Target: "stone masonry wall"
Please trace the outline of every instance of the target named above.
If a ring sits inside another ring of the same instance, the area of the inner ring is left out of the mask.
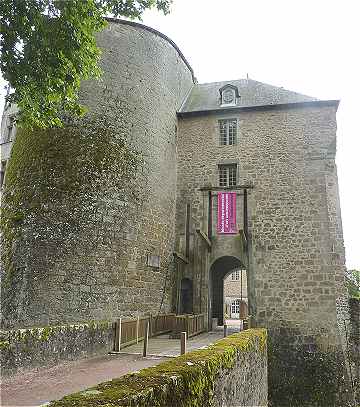
[[[268,326],[274,346],[288,349],[283,353],[270,350],[282,359],[291,349],[299,356],[298,367],[302,363],[306,364],[303,352],[319,353],[313,360],[320,362],[324,355],[319,352],[324,350],[331,360],[328,381],[345,396],[338,405],[347,405],[346,383],[341,382],[342,374],[346,375],[336,312],[336,299],[345,293],[343,281],[344,255],[337,181],[334,161],[336,141],[336,106],[314,106],[284,109],[252,110],[227,114],[182,118],[179,128],[177,221],[180,226],[183,222],[185,202],[190,202],[200,223],[207,215],[206,200],[198,189],[206,185],[218,186],[218,163],[233,162],[238,164],[238,184],[253,183],[254,187],[249,193],[249,228],[250,234],[248,276],[249,311],[256,326]],[[294,391],[294,382],[286,380],[288,366],[285,359],[275,374],[270,361],[270,381],[273,391],[271,395],[281,406],[289,404]],[[238,143],[233,146],[219,146],[218,120],[226,117],[238,119]],[[234,251],[240,236],[219,236],[214,235],[210,263],[221,255],[240,256],[240,249]],[[319,405],[333,406],[335,392],[325,400],[325,391],[320,398]],[[310,400],[298,400],[296,405],[312,405]],[[212,215],[216,226],[216,209]]]
[[[224,278],[224,296],[227,297],[231,297],[240,298],[241,294],[241,290],[242,292],[242,297],[246,299],[247,297],[247,280],[246,271],[243,271],[243,275],[242,277],[243,281],[241,286],[240,278],[239,280],[232,280],[232,278],[231,274]],[[241,277],[241,272],[240,275]]]
[[[177,49],[166,38],[137,24],[111,21],[106,29],[98,35],[98,44],[102,49],[101,66],[104,72],[101,80],[82,83],[81,100],[90,109],[83,121],[71,122],[63,130],[32,133],[18,136],[10,159],[4,200],[3,233],[3,257],[4,269],[2,291],[3,327],[17,327],[110,319],[116,316],[133,316],[149,312],[158,313],[161,305],[163,312],[170,310],[172,288],[176,175],[176,112],[193,83],[192,72]],[[147,255],[160,255],[160,268],[147,266]]]
[[[0,349],[1,371],[2,376],[7,376],[30,369],[43,366],[52,366],[64,361],[72,360],[107,353],[113,349],[114,339],[114,331],[112,322],[92,322],[87,324],[78,324],[58,326],[50,326],[38,328],[13,330],[1,333]]]
[[[350,298],[349,302],[350,318],[349,346],[349,350],[352,364],[352,374],[353,386],[355,390],[355,397],[358,404],[360,404],[360,299]]]

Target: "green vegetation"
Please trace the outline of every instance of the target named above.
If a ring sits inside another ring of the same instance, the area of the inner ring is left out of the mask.
[[[86,114],[86,120],[71,121],[64,128],[50,129],[20,129],[14,144],[7,170],[0,225],[3,236],[2,258],[5,272],[5,283],[16,268],[17,255],[16,248],[26,232],[30,231],[28,238],[46,242],[47,248],[60,255],[58,241],[69,242],[77,236],[82,224],[87,223],[92,216],[96,216],[97,207],[102,204],[99,195],[103,198],[107,190],[114,191],[125,196],[131,195],[130,199],[138,199],[132,184],[133,177],[141,160],[140,156],[126,145],[124,139],[126,130],[100,111],[100,114]]]
[[[350,297],[360,299],[360,271],[355,269],[353,270],[348,270],[347,274],[346,275],[346,283]]]
[[[0,350],[6,349],[10,348],[10,342],[8,341],[0,341]]]
[[[173,359],[161,364],[99,385],[93,388],[66,397],[59,401],[53,402],[49,406],[56,407],[80,406],[84,407],[107,406],[135,406],[139,407],[152,406],[189,406],[196,407],[211,405],[213,394],[215,378],[222,368],[230,368],[235,364],[237,352],[253,352],[259,347],[263,352],[266,348],[267,335],[265,329],[251,329],[238,334],[232,335],[212,345],[208,348],[195,351]]]
[[[312,407],[323,407],[350,406],[349,401],[351,397],[349,386],[346,375],[346,369],[344,357],[341,348],[330,347],[326,350],[322,350],[316,344],[316,337],[311,347],[305,345],[299,346],[294,344],[294,339],[300,333],[295,329],[290,331],[282,330],[281,335],[275,336],[270,333],[268,344],[269,372],[269,401],[271,406]]]
[[[139,18],[146,9],[154,7],[167,14],[172,0],[4,0],[0,1],[0,67],[4,77],[15,91],[8,100],[16,103],[20,109],[19,122],[28,127],[46,127],[59,126],[63,123],[61,118],[63,111],[80,116],[86,109],[78,103],[78,92],[81,80],[101,77],[101,71],[98,66],[100,51],[96,45],[95,34],[106,27],[105,15]]]

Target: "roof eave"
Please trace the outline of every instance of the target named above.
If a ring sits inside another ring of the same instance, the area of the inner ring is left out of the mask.
[[[225,108],[209,109],[193,111],[181,111],[177,112],[178,117],[183,117],[200,116],[212,114],[220,114],[236,112],[249,111],[281,110],[292,108],[313,107],[335,107],[337,111],[340,100],[315,100],[313,101],[295,102],[279,104],[258,105],[248,106],[229,107]]]

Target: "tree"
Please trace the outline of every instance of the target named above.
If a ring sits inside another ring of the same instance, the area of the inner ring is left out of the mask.
[[[61,116],[64,112],[80,116],[86,109],[78,103],[78,92],[81,80],[101,77],[101,71],[98,66],[100,52],[95,41],[95,33],[105,28],[107,23],[104,16],[111,15],[116,17],[123,16],[133,19],[139,18],[146,9],[155,7],[167,15],[172,0],[0,0],[0,68],[4,77],[14,92],[8,96],[8,101],[18,105],[20,112],[18,120],[23,126],[43,128],[62,125]]]
[[[350,297],[356,298],[360,299],[360,271],[355,269],[353,270],[348,270],[346,274],[346,283]]]

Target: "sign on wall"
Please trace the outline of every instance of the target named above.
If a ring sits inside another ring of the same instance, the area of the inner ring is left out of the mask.
[[[218,192],[218,208],[217,231],[220,234],[233,234],[237,233],[236,226],[236,192]]]

